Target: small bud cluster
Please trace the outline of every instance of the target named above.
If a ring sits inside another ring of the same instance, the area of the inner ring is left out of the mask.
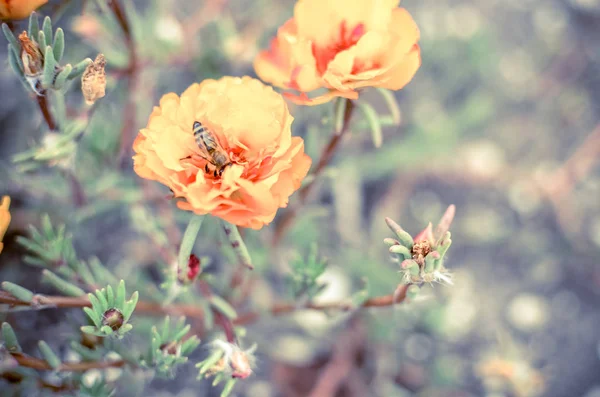
[[[455,208],[452,204],[446,211],[434,232],[431,223],[414,238],[390,218],[386,218],[387,225],[396,235],[398,239],[388,238],[383,241],[390,246],[389,251],[393,259],[400,264],[404,284],[417,284],[434,282],[452,284],[450,272],[445,268],[443,263],[444,257],[452,242],[451,234],[448,230],[455,214]]]

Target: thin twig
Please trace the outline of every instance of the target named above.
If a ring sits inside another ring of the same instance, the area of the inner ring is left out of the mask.
[[[39,108],[48,127],[51,131],[55,131],[57,129],[57,125],[50,111],[47,96],[43,95],[44,96],[36,95],[37,103]]]
[[[333,132],[330,140],[323,150],[320,156],[319,161],[312,175],[313,179],[298,191],[298,195],[299,199],[295,206],[291,207],[287,212],[285,212],[276,226],[272,241],[272,246],[277,246],[282,240],[286,232],[292,225],[300,209],[305,205],[310,193],[314,190],[315,184],[332,159],[347,131],[349,130],[350,122],[354,107],[351,100],[346,100],[346,104],[343,118],[344,120],[341,131],[338,133]]]

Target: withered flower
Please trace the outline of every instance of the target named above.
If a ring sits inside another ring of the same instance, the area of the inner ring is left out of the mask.
[[[39,95],[43,95],[45,90],[42,86],[42,77],[44,66],[44,55],[37,43],[29,38],[27,32],[23,31],[18,38],[21,45],[20,57],[23,64],[23,72],[24,76],[35,92]]]
[[[105,96],[106,82],[105,66],[106,62],[105,58],[103,54],[98,54],[96,58],[92,63],[88,65],[82,76],[81,83],[82,81],[82,91],[86,104],[93,105],[95,101]]]

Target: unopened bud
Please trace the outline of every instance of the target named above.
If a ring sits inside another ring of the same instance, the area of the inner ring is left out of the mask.
[[[120,310],[115,308],[111,308],[104,312],[103,317],[102,324],[110,327],[113,331],[117,331],[123,326],[124,322],[124,317]]]
[[[105,96],[106,82],[105,66],[106,62],[105,58],[103,54],[98,54],[96,58],[92,63],[88,65],[82,76],[82,91],[86,104],[91,105],[95,103],[95,101]]]
[[[231,366],[233,370],[232,377],[244,379],[248,377],[252,374],[252,371],[248,357],[242,350],[237,350],[232,353],[231,360]]]
[[[196,279],[201,272],[201,262],[199,258],[195,255],[191,254],[188,260],[187,269],[183,274],[180,272],[178,277],[180,282],[184,284],[188,284],[196,280]]]

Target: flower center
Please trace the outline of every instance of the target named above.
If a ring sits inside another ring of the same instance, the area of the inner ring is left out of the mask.
[[[411,254],[413,259],[420,265],[424,265],[424,260],[427,255],[431,252],[431,246],[428,240],[424,240],[414,244],[412,250]]]
[[[332,61],[339,52],[346,50],[355,45],[365,33],[365,28],[364,24],[358,24],[350,29],[348,29],[345,19],[340,25],[338,35],[335,39],[332,44],[324,47],[318,47],[313,42],[313,54],[316,60],[317,71],[322,75],[324,74],[327,69],[328,64]]]

